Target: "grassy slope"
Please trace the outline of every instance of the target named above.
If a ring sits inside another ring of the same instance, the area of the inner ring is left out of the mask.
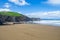
[[[21,16],[23,15],[16,12],[2,12],[4,11],[0,12],[1,15],[13,16]]]

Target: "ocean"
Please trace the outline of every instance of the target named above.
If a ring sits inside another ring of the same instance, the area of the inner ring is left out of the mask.
[[[60,26],[60,20],[42,20],[38,21],[33,21],[33,23],[42,24],[47,25],[56,26]]]

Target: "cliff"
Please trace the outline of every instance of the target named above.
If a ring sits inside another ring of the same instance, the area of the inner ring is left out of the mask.
[[[25,21],[29,21],[32,20],[28,17],[19,13],[15,12],[6,12],[2,11],[1,13],[0,11],[0,22],[1,24],[5,22],[16,22]]]

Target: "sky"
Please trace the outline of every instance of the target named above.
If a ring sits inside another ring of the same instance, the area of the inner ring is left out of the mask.
[[[29,17],[35,17],[45,19],[60,19],[60,0],[0,0],[0,11],[12,11],[20,13],[25,15]]]

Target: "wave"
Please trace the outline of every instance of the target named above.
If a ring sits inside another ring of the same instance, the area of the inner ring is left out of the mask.
[[[40,24],[51,25],[56,26],[60,26],[60,20],[43,20],[39,21],[34,21],[32,22]]]

